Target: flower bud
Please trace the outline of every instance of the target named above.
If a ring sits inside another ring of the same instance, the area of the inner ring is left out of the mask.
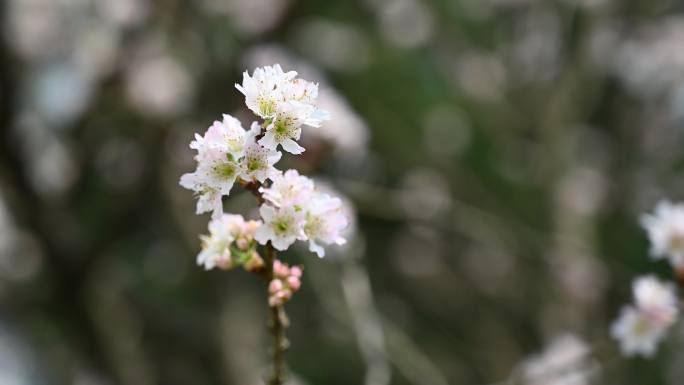
[[[273,271],[274,275],[280,278],[286,278],[289,274],[289,269],[287,265],[283,263],[276,259],[273,263]]]
[[[279,279],[274,279],[270,282],[269,287],[269,292],[273,294],[280,292],[283,288],[283,282]]]
[[[301,278],[303,272],[300,266],[294,266],[290,268],[290,275],[296,277]]]
[[[216,258],[216,266],[217,266],[222,269],[227,270],[232,268],[232,260],[229,252],[226,252]]]
[[[236,240],[236,246],[241,250],[247,250],[249,246],[249,242],[244,238],[240,238]]]
[[[301,282],[299,278],[295,276],[292,275],[287,278],[288,287],[289,286],[290,287],[292,291],[298,291],[301,286]]]
[[[249,272],[253,272],[258,271],[262,269],[264,265],[264,261],[256,251],[252,251],[250,258],[245,262],[244,266],[245,270]]]

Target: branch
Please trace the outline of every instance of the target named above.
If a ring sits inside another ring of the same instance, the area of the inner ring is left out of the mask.
[[[285,378],[285,373],[284,354],[290,345],[285,335],[285,330],[289,323],[283,304],[280,305],[270,306],[268,327],[272,337],[273,344],[271,349],[272,361],[273,366],[272,371],[267,380],[268,385],[283,385]],[[269,282],[274,278],[273,263],[276,259],[276,253],[270,241],[266,246],[265,264],[268,268]]]
[[[283,304],[278,304],[271,306],[269,303],[269,315],[268,328],[272,338],[271,356],[272,360],[272,369],[266,381],[268,385],[282,385],[286,378],[284,355],[289,346],[289,342],[286,337],[285,330],[289,323]],[[276,251],[270,241],[265,246],[265,251],[264,260],[265,270],[261,271],[262,275],[267,280],[267,303],[268,301],[268,285],[275,277],[273,265],[277,258]],[[259,204],[263,204],[265,201],[260,191],[261,183],[255,181],[249,182],[240,181],[241,186],[252,193],[256,198]]]

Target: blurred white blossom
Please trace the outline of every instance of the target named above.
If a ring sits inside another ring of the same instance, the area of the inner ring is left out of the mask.
[[[191,76],[185,67],[176,59],[165,53],[143,52],[138,55],[128,64],[126,74],[126,91],[131,104],[142,113],[156,117],[172,117],[180,115],[188,108],[194,93],[194,86]]]
[[[661,20],[656,24],[646,25],[639,29],[635,35],[620,44],[614,61],[614,65],[619,76],[637,93],[647,96],[670,91],[684,81],[684,17],[674,16],[667,20]]]
[[[584,341],[572,334],[566,334],[554,338],[542,354],[530,358],[523,363],[521,367],[522,380],[524,385],[589,385],[598,370],[598,364],[590,357],[591,349]]]
[[[624,306],[618,319],[611,328],[611,333],[620,343],[622,352],[627,356],[640,355],[651,358],[655,353],[658,345],[665,336],[667,331],[675,323],[678,313],[678,302],[673,285],[662,282],[653,276],[647,276],[636,279],[633,285],[633,292],[635,300],[635,306]]]
[[[434,17],[430,8],[424,2],[417,0],[391,0],[378,3],[375,10],[379,19],[379,23],[380,31],[387,41],[401,48],[416,48],[427,44],[434,32]]]
[[[668,201],[660,201],[656,206],[653,214],[646,214],[641,217],[641,223],[647,232],[651,246],[651,254],[654,259],[667,258],[676,267],[680,267],[684,266],[684,204],[674,204]]]
[[[315,19],[298,26],[296,37],[297,45],[305,55],[325,67],[333,70],[345,72],[354,72],[364,69],[370,61],[370,49],[368,40],[361,30],[352,24],[325,19]]]
[[[290,4],[290,0],[252,0],[248,1],[238,0],[202,0],[202,4],[207,13],[212,14],[221,14],[229,16],[232,24],[241,34],[248,36],[255,36],[261,34],[270,30],[277,26],[285,14]]]

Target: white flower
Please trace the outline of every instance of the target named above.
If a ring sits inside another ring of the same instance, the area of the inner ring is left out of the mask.
[[[304,231],[309,241],[309,250],[318,254],[319,257],[325,257],[325,249],[316,242],[327,244],[336,244],[341,245],[346,243],[346,239],[342,236],[342,232],[347,228],[349,222],[342,209],[342,201],[338,198],[332,197],[326,194],[318,193],[307,206],[305,220]]]
[[[247,138],[244,153],[244,157],[241,162],[241,172],[240,177],[245,180],[249,181],[256,180],[263,183],[267,179],[272,179],[280,173],[274,166],[282,157],[282,153],[275,150],[266,148],[257,143],[256,138],[260,132],[260,127],[258,123],[254,122]]]
[[[673,204],[668,201],[662,201],[657,204],[654,214],[646,214],[642,216],[641,221],[642,226],[646,229],[651,245],[651,255],[655,258],[662,258],[667,257],[675,267],[684,266],[684,204]]]
[[[293,206],[300,210],[310,201],[315,191],[313,181],[309,178],[302,176],[295,170],[291,169],[282,174],[277,175],[272,178],[273,182],[269,188],[263,188],[260,190],[267,201],[278,207],[284,207]]]
[[[284,251],[298,239],[304,240],[305,236],[303,232],[303,216],[301,212],[296,211],[294,207],[288,206],[289,207],[276,208],[266,204],[263,204],[260,209],[260,213],[264,223],[256,232],[254,238],[261,244],[266,244],[269,240],[277,250]]]
[[[646,317],[650,319],[653,324],[658,326],[667,327],[674,323],[678,314],[678,301],[673,284],[663,283],[653,276],[641,277],[634,281],[633,288],[636,306],[641,313]]]
[[[306,110],[302,110],[299,116],[303,121],[304,124],[314,127],[319,127],[324,120],[330,120],[329,112],[317,108],[315,104],[318,96],[318,84],[299,79],[294,79],[289,82],[284,83],[282,92],[284,101],[292,101],[311,106],[313,109]]]
[[[262,118],[267,119],[274,117],[279,102],[283,101],[283,85],[296,77],[297,73],[294,71],[284,73],[279,64],[272,66],[267,66],[260,68],[256,68],[252,76],[246,71],[244,72],[242,85],[238,84],[235,85],[238,90],[245,95],[245,102],[249,109]]]
[[[230,230],[234,225],[233,223],[238,216],[223,214],[223,215],[209,222],[209,236],[204,235],[200,236],[202,243],[202,249],[197,258],[197,265],[204,266],[207,271],[218,265],[226,268],[230,266],[231,262],[231,254],[230,247],[235,238]]]
[[[222,208],[221,197],[229,195],[239,172],[239,164],[231,157],[227,157],[228,154],[218,149],[207,149],[203,153],[195,172],[186,174],[181,177],[180,184],[181,186],[194,191],[199,197],[196,213],[199,214],[213,210],[213,217],[216,218],[222,213]]]
[[[184,174],[180,180],[180,185],[195,192],[199,197],[196,211],[198,215],[204,212],[213,211],[213,217],[216,218],[222,214],[222,197],[229,194],[240,171],[239,157],[241,157],[244,151],[246,133],[237,119],[225,114],[223,122],[216,121],[207,131],[204,136],[196,135],[196,139],[189,146],[199,152],[195,158],[198,163],[197,168],[193,173]]]
[[[648,316],[631,305],[623,308],[620,316],[611,329],[611,333],[613,337],[619,340],[623,354],[627,356],[641,355],[645,357],[651,357],[655,354],[658,343],[664,338],[666,328],[653,324]]]
[[[230,154],[236,159],[242,156],[244,148],[247,133],[243,128],[239,120],[227,114],[223,114],[223,122],[215,121],[209,128],[203,137],[195,133],[195,140],[190,144],[190,148],[197,150],[200,158],[207,149],[218,149]]]
[[[314,107],[310,105],[297,102],[291,101],[278,104],[276,115],[268,126],[265,135],[259,142],[263,146],[270,149],[276,149],[278,145],[282,146],[284,150],[293,154],[300,154],[305,150],[295,142],[300,139],[302,126],[305,122],[307,118],[313,111]]]

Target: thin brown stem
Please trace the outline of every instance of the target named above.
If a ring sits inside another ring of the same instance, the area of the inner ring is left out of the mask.
[[[283,305],[277,305],[269,307],[269,320],[268,325],[272,340],[271,356],[272,358],[272,371],[267,380],[267,385],[282,385],[285,380],[285,368],[284,355],[289,346],[289,343],[285,335],[285,330],[288,325],[288,320]],[[273,267],[273,263],[276,257],[276,252],[270,242],[266,246],[265,264],[268,268],[269,282],[274,278]]]
[[[289,346],[289,342],[286,337],[285,330],[289,323],[283,304],[271,306],[269,305],[269,315],[268,328],[272,338],[271,356],[272,360],[272,369],[266,380],[268,385],[283,385],[286,377],[284,355]],[[259,272],[262,276],[266,278],[267,286],[274,278],[274,272],[273,265],[277,257],[275,249],[269,241],[265,246],[264,261],[265,269]],[[242,187],[251,192],[256,198],[259,204],[264,203],[264,199],[260,191],[261,184],[255,181],[251,182],[240,181]],[[269,294],[267,288],[267,303]]]

